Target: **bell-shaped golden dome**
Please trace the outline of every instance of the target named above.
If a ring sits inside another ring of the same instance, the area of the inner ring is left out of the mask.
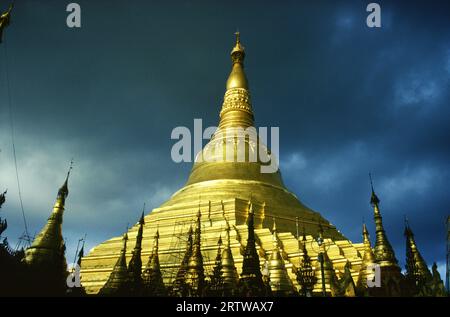
[[[278,221],[281,229],[288,231],[295,232],[295,218],[300,217],[306,225],[309,232],[317,232],[319,223],[327,224],[327,235],[341,238],[342,236],[336,229],[318,214],[301,203],[295,195],[285,188],[279,169],[272,173],[261,173],[261,167],[267,162],[266,158],[275,159],[267,146],[260,141],[254,126],[254,118],[248,84],[243,68],[245,53],[244,48],[240,42],[239,33],[236,33],[237,37],[235,45],[231,53],[232,63],[232,70],[227,82],[227,87],[220,115],[219,127],[203,150],[198,153],[188,180],[185,186],[178,191],[158,209],[167,210],[196,201],[200,196],[202,200],[219,201],[228,201],[232,199],[247,200],[251,195],[255,201],[264,202],[271,215],[283,218]],[[254,129],[256,137],[240,139],[235,137],[237,129]],[[236,147],[245,148],[245,161],[236,158]],[[230,162],[228,155],[233,150],[235,154]],[[256,156],[256,160],[250,160],[251,155]],[[260,156],[266,156],[264,161]]]

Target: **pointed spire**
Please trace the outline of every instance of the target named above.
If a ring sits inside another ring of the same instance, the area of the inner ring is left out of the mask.
[[[363,225],[363,240],[364,246],[363,265],[366,269],[368,265],[372,265],[376,262],[374,254],[371,245],[369,233],[365,223]]]
[[[330,289],[331,296],[340,296],[339,284],[335,270],[332,262],[328,255],[327,250],[322,253],[323,255],[324,277],[325,283]]]
[[[238,286],[240,291],[243,296],[260,296],[265,295],[265,286],[262,279],[259,257],[256,248],[254,225],[254,219],[253,206],[250,199],[248,209],[248,216],[247,229],[248,231],[247,244],[244,251],[243,258],[242,271]]]
[[[380,201],[376,194],[375,193],[371,173],[369,173],[369,177],[371,186],[371,198],[370,202],[372,205],[373,206],[378,205]]]
[[[248,220],[247,224],[248,230],[247,244],[244,251],[243,268],[241,278],[253,276],[257,279],[261,278],[261,275],[259,259],[256,248],[255,236],[254,227],[254,220],[253,205],[250,200],[249,204],[248,215]]]
[[[374,250],[375,257],[378,263],[382,266],[398,267],[398,262],[395,256],[394,251],[387,237],[383,226],[382,217],[379,209],[379,205],[380,201],[375,192],[373,186],[372,178],[370,172],[369,174],[371,185],[372,192],[371,197],[371,203],[374,209],[374,218],[376,230],[376,241],[375,245]]]
[[[130,293],[134,295],[139,295],[141,291],[142,287],[142,263],[141,254],[142,250],[143,228],[145,223],[144,218],[145,202],[142,213],[142,214],[138,223],[138,233],[137,231],[135,246],[133,250],[131,259],[128,267],[128,271],[130,275],[131,282],[130,287]]]
[[[369,290],[367,284],[368,278],[372,280],[373,270],[371,267],[376,262],[374,254],[371,246],[369,234],[365,223],[363,223],[363,228],[362,232],[364,248],[364,251],[362,259],[362,263],[359,272],[357,283],[357,288],[359,293],[363,296],[368,295]]]
[[[0,15],[0,43],[2,43],[2,34],[4,29],[8,26],[9,26],[11,17],[11,13],[13,6],[13,4],[12,3],[9,7],[9,9],[5,12],[1,14]]]
[[[318,258],[320,265],[320,272],[319,276],[318,281],[322,286],[322,292],[324,297],[328,293],[332,296],[339,296],[338,280],[335,272],[333,263],[329,257],[327,252],[326,243],[323,237],[323,227],[321,222],[319,222],[319,233],[318,237],[316,241],[319,247],[319,254]],[[323,274],[321,273],[323,269]]]
[[[365,223],[363,223],[363,229],[362,233],[364,246],[369,246],[369,248],[371,244],[370,241],[369,233],[367,227]]]
[[[317,281],[317,279],[315,276],[315,272],[312,266],[312,263],[307,251],[306,245],[307,241],[306,235],[305,228],[303,228],[302,249],[302,261],[297,272],[297,281],[300,285],[300,289],[299,291],[301,296],[310,297],[312,296],[312,292]]]
[[[210,282],[208,288],[207,296],[220,296],[224,295],[223,292],[224,291],[223,287],[223,283],[222,250],[222,240],[220,235],[219,237],[217,254],[215,259],[215,263],[212,274],[210,277]]]
[[[432,280],[431,284],[432,290],[432,296],[439,297],[447,297],[448,295],[447,291],[442,280],[440,276],[440,274],[437,268],[436,262],[434,262],[432,266]]]
[[[125,296],[129,294],[130,276],[127,269],[126,254],[126,248],[128,237],[126,231],[122,238],[123,245],[116,263],[106,283],[101,289],[99,293],[100,295],[111,296]]]
[[[191,256],[188,262],[186,274],[186,283],[188,287],[190,297],[191,296],[202,296],[203,294],[205,283],[205,279],[203,263],[203,257],[201,251],[201,212],[199,207],[197,215],[196,227],[194,234],[194,239]]]
[[[25,256],[24,261],[28,266],[45,270],[52,271],[54,275],[59,274],[62,276],[67,276],[67,265],[65,257],[65,245],[62,234],[63,215],[65,208],[65,201],[69,193],[68,186],[68,181],[73,164],[72,160],[65,181],[59,190],[56,201],[54,205],[53,210],[45,225],[38,235],[35,238],[32,244],[25,252]]]
[[[221,119],[219,125],[220,128],[233,127],[245,127],[253,126],[253,122],[254,118],[252,109],[247,77],[244,71],[244,65],[245,51],[240,40],[240,33],[236,31],[236,43],[231,52],[232,65],[232,69],[226,84],[226,92],[224,97],[224,101],[220,115]]]
[[[58,193],[57,199],[59,199],[64,203],[69,193],[68,185],[68,181],[70,176],[71,171],[73,168],[73,160],[71,160],[69,168],[65,181],[59,190]]]
[[[344,273],[342,277],[339,281],[339,296],[351,297],[355,297],[356,295],[356,287],[352,277],[350,267],[351,265],[349,261],[347,261],[345,266],[344,267]]]
[[[284,261],[280,253],[275,218],[273,218],[273,248],[268,265],[268,267],[270,282],[269,282],[272,292],[276,296],[284,296],[289,295],[293,293],[293,287],[285,267]]]
[[[78,266],[82,267],[81,266],[82,259],[84,256],[84,249],[85,241],[83,238],[82,246],[78,253],[78,258],[77,262]]]
[[[432,275],[428,268],[426,263],[419,251],[416,244],[415,240],[414,235],[409,225],[407,218],[405,216],[405,229],[404,233],[406,240],[406,265],[405,263],[406,272],[405,276],[407,281],[410,283],[411,288],[415,288],[415,292],[423,294],[421,295],[426,295],[426,286],[432,279]]]
[[[79,249],[78,250],[79,244],[77,245],[77,250],[75,260],[74,262],[78,265],[78,269],[82,268],[82,260],[84,256],[84,247],[86,239],[86,235],[85,234],[84,238],[79,239],[78,242],[79,243],[81,242],[81,248]],[[67,295],[79,297],[87,295],[84,288],[83,285],[78,284],[77,286],[76,282],[71,288],[67,289]],[[74,276],[80,272],[78,271],[77,273],[77,268],[73,267],[69,278],[73,280],[78,278]]]
[[[230,227],[228,222],[226,222],[226,243],[224,249],[222,253],[221,262],[222,269],[223,287],[223,292],[225,296],[229,296],[234,295],[235,290],[239,279],[236,267],[235,268],[234,260],[231,248],[230,235]]]
[[[143,273],[143,278],[142,276],[143,284],[143,296],[167,296],[167,290],[164,284],[162,274],[160,269],[159,254],[159,230],[157,229],[154,237],[153,244],[153,248],[146,267]]]
[[[172,295],[177,296],[183,297],[187,296],[186,274],[187,272],[189,260],[191,256],[193,249],[193,229],[191,224],[188,233],[188,237],[186,245],[186,250],[175,279],[174,284],[172,290]]]
[[[245,50],[240,41],[240,32],[236,32],[236,43],[231,52],[231,57],[233,65],[233,69],[228,79],[226,88],[228,90],[234,88],[239,88],[248,89],[248,84],[246,76],[243,70],[243,65],[245,57]]]

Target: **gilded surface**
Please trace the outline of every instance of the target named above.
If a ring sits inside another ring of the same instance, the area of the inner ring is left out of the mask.
[[[242,274],[243,253],[247,242],[247,220],[250,204],[253,208],[256,246],[261,267],[270,259],[273,279],[281,281],[283,290],[290,284],[295,290],[299,288],[296,276],[296,267],[304,254],[299,248],[299,242],[294,235],[296,231],[296,217],[305,229],[306,235],[305,247],[312,261],[316,276],[320,278],[317,259],[319,248],[313,237],[317,236],[320,226],[324,231],[324,242],[329,263],[338,277],[343,277],[345,264],[349,262],[352,278],[356,280],[361,262],[361,252],[365,247],[361,244],[352,244],[331,224],[319,214],[306,206],[284,186],[280,171],[270,174],[260,173],[261,161],[252,162],[208,162],[196,160],[186,185],[178,191],[167,201],[146,216],[143,230],[142,249],[142,261],[147,264],[152,248],[153,239],[159,227],[158,253],[161,273],[166,286],[172,286],[186,253],[186,245],[190,228],[199,226],[202,259],[205,276],[211,276],[217,254],[217,242],[220,236],[226,236],[226,243],[223,252],[223,263],[226,280],[232,285],[236,283],[236,274]],[[226,144],[229,140],[219,132],[226,128],[253,127],[254,121],[247,79],[245,75],[243,62],[246,55],[238,37],[231,54],[233,66],[227,84],[218,132],[211,139],[210,143]],[[107,280],[119,256],[122,245],[120,236],[104,242],[92,249],[82,261],[82,283],[88,293],[97,293]],[[134,238],[139,227],[138,223],[128,231],[130,246],[135,244]],[[277,225],[277,248],[274,248],[273,235],[269,229],[273,223],[275,217]],[[198,257],[190,259],[190,267],[196,266]],[[313,292],[321,292],[321,284],[317,283]],[[214,147],[210,144],[203,149],[212,153]],[[253,145],[247,142],[246,149],[252,149]],[[130,261],[131,253],[127,251],[126,258]],[[272,286],[275,291],[279,286],[274,282]],[[200,218],[196,217],[200,207]],[[326,284],[329,292],[330,285]],[[199,222],[195,226],[196,218]]]

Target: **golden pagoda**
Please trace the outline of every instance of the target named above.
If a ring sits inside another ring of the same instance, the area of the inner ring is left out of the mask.
[[[154,239],[152,252],[149,258],[147,266],[142,274],[143,284],[143,296],[152,296],[154,297],[159,296],[166,296],[167,294],[165,286],[162,278],[159,261],[158,252],[159,254],[158,248],[159,232],[157,229]]]
[[[227,82],[218,128],[207,145],[198,154],[185,186],[173,194],[170,199],[146,215],[141,246],[144,264],[152,253],[153,237],[158,236],[158,256],[160,269],[165,286],[169,289],[206,279],[213,275],[218,250],[217,243],[220,237],[227,237],[222,256],[223,266],[223,276],[227,284],[234,285],[241,279],[248,237],[255,246],[260,267],[271,261],[272,277],[276,276],[283,284],[271,283],[272,291],[277,291],[280,284],[285,292],[292,287],[296,292],[300,288],[297,279],[297,266],[302,260],[304,252],[299,248],[299,240],[295,233],[299,223],[303,226],[306,240],[300,243],[305,246],[316,275],[320,281],[320,266],[317,259],[321,247],[315,242],[321,227],[323,232],[323,241],[326,248],[327,272],[332,269],[338,278],[344,276],[346,264],[355,283],[358,277],[365,246],[361,243],[355,244],[351,242],[317,212],[306,206],[291,192],[285,187],[279,170],[273,173],[261,173],[261,167],[265,164],[259,158],[255,161],[244,161],[204,160],[205,157],[213,158],[224,154],[216,149],[235,142],[235,137],[223,132],[243,128],[254,127],[254,115],[248,81],[244,69],[245,50],[237,33],[236,42],[231,52],[232,68]],[[95,247],[82,259],[81,274],[82,284],[88,294],[97,294],[108,279],[122,250],[123,240],[118,236],[106,241]],[[128,231],[129,243],[133,246],[140,226],[136,224]],[[261,152],[246,138],[244,144],[247,153]],[[322,286],[318,283],[314,286],[313,293],[322,293]],[[274,218],[277,225],[275,234],[270,231]],[[129,262],[133,254],[129,248],[125,255]],[[271,156],[270,150],[263,144],[262,151]],[[193,237],[192,227],[198,233]],[[197,266],[201,263],[203,271]],[[325,286],[330,292],[330,285]],[[248,224],[251,219],[251,229]]]
[[[280,252],[280,242],[277,233],[276,222],[274,218],[272,231],[273,237],[273,248],[272,253],[270,257],[268,265],[269,275],[269,284],[271,287],[273,295],[287,296],[292,294],[295,292],[291,281],[288,275],[287,271],[285,267],[284,261]]]
[[[360,295],[365,296],[370,296],[370,289],[367,284],[368,279],[373,280],[372,276],[373,272],[369,269],[376,263],[374,254],[371,245],[368,231],[365,222],[363,225],[363,233],[362,231],[364,248],[362,261],[362,265],[360,266],[360,270],[357,281],[356,286]]]
[[[65,253],[65,244],[62,233],[62,226],[66,200],[69,194],[68,183],[69,178],[72,167],[72,162],[65,180],[63,184],[58,191],[57,197],[52,212],[44,226],[34,239],[30,247],[26,248],[22,262],[24,265],[23,275],[27,277],[29,283],[24,283],[24,294],[35,296],[50,295],[61,295],[65,293],[66,289],[66,279],[68,274]],[[18,281],[17,283],[23,283]]]
[[[436,263],[434,263],[432,269],[433,273],[431,273],[417,246],[413,232],[409,225],[408,219],[405,219],[405,230],[404,234],[406,238],[406,259],[405,286],[407,287],[409,296],[445,296],[446,292],[442,281],[436,267]]]
[[[372,192],[370,202],[374,210],[374,218],[376,233],[376,237],[374,249],[374,255],[376,263],[380,266],[381,282],[381,287],[372,289],[375,296],[393,296],[397,297],[403,295],[404,279],[393,249],[387,237],[383,224],[382,217],[379,206],[380,200],[377,195],[376,195],[371,181]]]

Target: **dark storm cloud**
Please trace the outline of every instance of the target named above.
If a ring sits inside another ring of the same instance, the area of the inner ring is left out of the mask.
[[[382,29],[366,28],[366,1],[256,2],[252,1],[210,2],[176,1],[169,3],[141,1],[79,1],[82,9],[82,28],[75,30],[65,27],[65,4],[60,1],[22,1],[16,5],[13,22],[6,33],[19,162],[25,206],[32,234],[39,230],[49,213],[58,187],[62,183],[70,158],[76,160],[64,228],[70,260],[78,238],[87,233],[89,247],[120,233],[137,220],[144,201],[149,209],[157,206],[184,184],[190,168],[189,164],[177,165],[170,160],[170,130],[179,125],[192,127],[194,118],[204,118],[204,126],[216,124],[230,67],[229,56],[234,31],[239,28],[247,51],[246,68],[250,83],[257,124],[261,126],[279,126],[281,139],[281,168],[286,185],[307,205],[320,212],[353,241],[359,241],[363,216],[374,236],[369,198],[368,172],[373,171],[387,231],[400,261],[404,261],[403,215],[407,213],[421,249],[429,264],[434,260],[443,262],[445,255],[445,230],[443,222],[448,213],[450,110],[449,106],[450,58],[449,8],[445,2],[423,3],[382,1]],[[10,188],[5,213],[11,225],[7,232],[11,241],[21,234],[22,228],[12,159],[4,71],[6,64],[3,55],[0,61],[0,149],[0,187]]]

